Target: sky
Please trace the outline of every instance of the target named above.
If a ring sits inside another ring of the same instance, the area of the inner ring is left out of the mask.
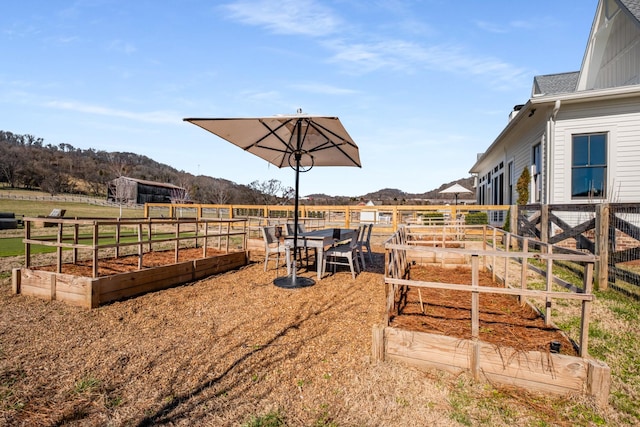
[[[290,168],[280,169],[183,120],[188,117],[255,117],[294,113],[299,109],[311,115],[337,116],[358,146],[362,167],[317,167],[300,176],[300,195],[322,193],[334,196],[358,196],[390,187],[410,193],[422,193],[467,176],[479,153],[483,152],[505,127],[512,108],[529,100],[534,76],[580,70],[598,0],[218,0],[20,0],[0,3],[0,130],[43,138],[45,145],[69,144],[77,148],[136,153],[189,173],[227,179],[240,184],[276,179],[293,188],[296,175]]]

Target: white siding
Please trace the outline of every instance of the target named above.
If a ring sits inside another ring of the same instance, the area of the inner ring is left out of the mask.
[[[608,132],[607,175],[607,200],[613,202],[640,202],[640,106],[636,99],[614,103],[591,103],[587,106],[566,106],[560,110],[554,133],[554,173],[550,203],[580,203],[571,199],[571,142],[573,134],[604,132]]]
[[[623,13],[619,13],[615,19],[615,23],[608,23],[613,26],[607,39],[602,58],[595,82],[594,88],[607,88],[639,83],[638,76],[640,69],[640,30],[636,24],[629,16]]]

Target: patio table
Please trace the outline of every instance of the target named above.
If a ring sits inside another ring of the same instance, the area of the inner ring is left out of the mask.
[[[317,250],[316,262],[317,268],[317,277],[320,281],[322,273],[322,262],[324,249],[331,246],[337,242],[344,240],[355,230],[349,229],[327,228],[302,233],[298,233],[297,248],[313,248]],[[290,254],[295,238],[291,235],[285,237],[286,256],[287,268],[287,274],[291,275],[291,258]]]

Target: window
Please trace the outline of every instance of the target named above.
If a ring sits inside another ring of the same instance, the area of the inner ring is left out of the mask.
[[[541,144],[537,144],[533,146],[532,161],[532,166],[534,166],[532,173],[533,184],[534,188],[533,201],[538,204],[541,200],[542,184],[541,174],[542,174],[541,145]]]
[[[507,169],[507,204],[512,206],[513,202],[513,194],[514,172],[514,164],[512,159],[508,164]]]
[[[607,134],[603,133],[594,134],[574,135],[572,138],[572,181],[571,194],[572,198],[606,198],[607,147]]]

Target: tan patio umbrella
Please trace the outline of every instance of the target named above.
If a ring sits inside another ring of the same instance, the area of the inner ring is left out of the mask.
[[[453,185],[441,191],[440,190],[440,194],[454,194],[455,196],[455,205],[457,205],[458,199],[458,195],[461,193],[472,193],[472,191],[466,188],[461,185],[457,183]]]
[[[297,250],[297,238],[299,215],[299,173],[308,171],[315,166],[354,166],[361,167],[358,148],[337,117],[312,116],[304,114],[298,109],[298,114],[251,118],[185,118],[184,120],[194,124],[263,159],[280,168],[290,166],[295,172],[294,250],[294,255]],[[296,277],[295,255],[294,257],[292,276],[278,278],[273,282],[279,286],[289,288],[309,286],[315,284],[311,278]]]

